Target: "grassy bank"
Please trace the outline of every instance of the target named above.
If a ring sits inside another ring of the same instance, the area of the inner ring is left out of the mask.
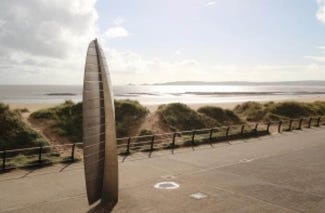
[[[161,121],[167,125],[172,131],[180,131],[187,130],[198,129],[228,125],[234,125],[244,123],[233,111],[229,110],[225,110],[219,107],[209,106],[205,106],[200,108],[196,111],[192,109],[188,106],[184,104],[178,103],[170,103],[172,104],[163,105],[159,106],[158,111]]]
[[[51,121],[53,130],[58,134],[62,136],[68,137],[71,141],[76,142],[82,141],[82,103],[78,103],[76,104],[71,101],[66,101],[65,103],[49,108],[40,110],[35,112],[31,114],[31,119],[42,120],[47,120]],[[115,101],[115,111],[116,127],[117,137],[121,137],[128,136],[131,130],[141,122],[147,114],[148,110],[137,101],[125,100]]]
[[[283,119],[290,119],[314,116],[325,115],[325,102],[318,101],[313,103],[291,102],[282,102],[278,103],[270,102],[264,103],[252,102],[248,102],[238,105],[232,110],[224,109],[213,106],[205,106],[195,110],[184,104],[178,103],[167,104],[159,106],[157,112],[159,116],[159,121],[165,125],[170,131],[180,131],[241,124],[248,122],[275,121]],[[55,133],[61,136],[68,138],[72,142],[82,141],[82,103],[76,104],[70,101],[64,103],[50,108],[40,110],[32,113],[30,117],[35,120],[48,121]],[[35,146],[46,143],[38,133],[34,131],[22,121],[21,115],[19,110],[11,111],[7,105],[0,104],[0,126],[0,149],[6,149]],[[116,125],[117,137],[124,137],[138,134],[143,135],[153,134],[152,129],[147,129],[137,134],[134,130],[141,125],[149,111],[137,101],[125,100],[115,101]]]
[[[242,104],[236,106],[233,111],[239,116],[248,121],[256,122],[263,121],[276,121],[284,119],[293,119],[307,117],[316,116],[320,116],[325,115],[325,102],[316,101],[312,103],[292,102],[278,102],[280,103],[268,102],[263,104],[256,102],[246,102]]]
[[[39,134],[35,131],[30,128],[22,119],[20,110],[11,110],[8,105],[0,103],[0,150],[21,148],[38,146],[47,144],[46,140]]]

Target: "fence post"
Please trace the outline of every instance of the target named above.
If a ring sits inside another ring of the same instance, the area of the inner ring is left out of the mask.
[[[175,148],[175,142],[177,134],[176,131],[173,135],[172,143],[172,147]]]
[[[308,128],[311,128],[312,119],[314,118],[310,118],[308,124]]]
[[[192,139],[191,143],[192,141],[192,145],[194,145],[195,136],[196,132],[197,131],[193,130],[192,135]]]
[[[242,125],[240,134],[243,135],[244,131],[245,125]]]
[[[209,137],[209,141],[212,142],[213,130],[215,129],[211,128],[210,130]]]
[[[128,138],[127,148],[126,152],[129,153],[130,153],[130,149],[131,137]]]
[[[39,156],[38,163],[41,164],[42,162],[42,152],[43,148],[41,145],[39,148]]]
[[[229,134],[230,127],[227,127],[226,132],[226,138],[228,138]]]
[[[255,124],[254,133],[257,134],[258,127],[259,123],[257,123]]]
[[[278,133],[282,132],[281,131],[282,121],[279,121],[278,129]]]
[[[318,117],[317,122],[317,127],[321,126],[320,125],[321,117]]]
[[[75,159],[74,155],[75,151],[75,144],[76,146],[75,142],[72,146],[71,155],[71,160],[74,161]]]
[[[3,158],[2,171],[5,171],[6,163],[6,150],[4,150],[3,153]]]
[[[269,131],[271,124],[271,123],[270,121],[267,125],[267,130],[268,134],[270,131]]]
[[[293,120],[290,120],[289,125],[289,126],[288,130],[291,131],[292,130],[292,126]]]
[[[150,150],[153,151],[154,147],[154,143],[155,135],[153,135],[151,139],[151,141]]]
[[[299,121],[299,125],[298,129],[302,130],[302,123],[304,119],[302,117]]]

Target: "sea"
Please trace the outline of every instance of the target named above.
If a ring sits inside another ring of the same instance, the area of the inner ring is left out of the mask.
[[[191,85],[187,84],[145,85],[119,85],[113,86],[114,99],[126,99],[137,100],[142,104],[152,105],[176,102],[180,102],[189,104],[194,103],[225,103],[251,101],[291,100],[304,98],[321,99],[325,99],[325,82],[311,83],[312,82],[284,83],[276,83],[272,84],[268,83],[241,83],[227,83],[214,85],[208,84],[199,84]],[[68,99],[77,102],[82,101],[82,85],[0,85],[0,102],[7,103],[61,103]]]

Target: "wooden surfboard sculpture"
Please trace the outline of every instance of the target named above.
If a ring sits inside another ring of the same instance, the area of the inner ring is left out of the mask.
[[[118,170],[117,151],[115,125],[114,101],[113,96],[108,68],[104,54],[96,39],[91,42],[88,48],[85,67],[83,94],[83,133],[84,155],[84,161],[86,185],[88,200],[89,204],[92,204],[100,199],[105,204],[109,204],[113,206],[118,202]]]

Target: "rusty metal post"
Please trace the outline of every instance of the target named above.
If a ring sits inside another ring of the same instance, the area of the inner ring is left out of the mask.
[[[278,133],[282,132],[281,131],[282,121],[279,121],[278,128]]]
[[[311,125],[313,118],[310,118],[308,124],[308,128],[311,128]]]

